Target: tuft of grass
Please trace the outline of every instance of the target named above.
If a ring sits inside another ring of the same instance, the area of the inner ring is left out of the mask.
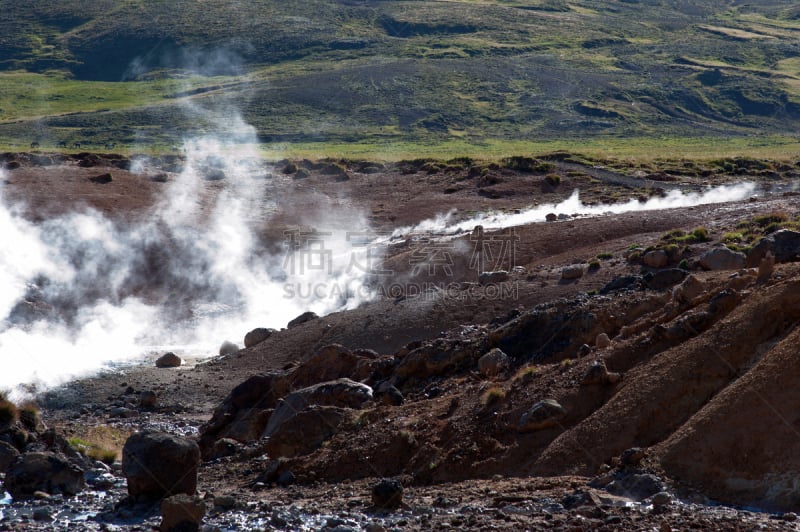
[[[678,229],[670,231],[662,236],[662,240],[666,242],[668,245],[687,244],[707,242],[710,241],[708,230],[703,227],[698,227],[688,233]]]
[[[68,438],[68,442],[80,452],[93,459],[98,460],[110,465],[121,458],[122,447],[127,438],[130,434],[117,428],[104,425],[85,427],[82,433]]]
[[[11,424],[17,421],[19,417],[19,411],[16,405],[5,397],[5,395],[0,393],[0,425],[4,425]]]
[[[560,175],[552,173],[549,173],[545,178],[545,182],[552,187],[556,187],[561,183],[561,179]]]
[[[483,400],[483,404],[487,406],[494,404],[499,401],[505,398],[506,394],[505,390],[500,387],[491,387],[484,393]]]
[[[604,260],[609,260],[613,258],[613,253],[603,252],[596,255],[597,259]]]
[[[600,269],[601,265],[599,261],[597,260],[593,260],[589,262],[588,266],[588,270],[591,271],[596,271]]]

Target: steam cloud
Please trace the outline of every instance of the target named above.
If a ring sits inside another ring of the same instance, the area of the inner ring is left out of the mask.
[[[658,210],[709,204],[738,201],[751,197],[756,188],[752,182],[710,188],[701,192],[685,193],[675,189],[662,197],[653,197],[643,202],[633,199],[623,203],[599,205],[585,205],[580,200],[579,190],[575,190],[569,198],[558,204],[545,204],[529,208],[515,214],[499,213],[480,214],[466,221],[456,220],[454,212],[426,220],[413,227],[395,230],[393,237],[411,233],[429,232],[443,234],[454,234],[473,230],[475,226],[481,225],[488,230],[505,228],[543,222],[548,214],[576,216],[599,216],[607,214],[619,214],[631,212]]]
[[[348,231],[367,229],[364,219],[357,213],[335,224],[316,219],[315,229],[323,232],[313,258],[305,247],[292,252],[265,252],[258,243],[257,232],[264,222],[261,215],[272,199],[264,197],[264,166],[255,150],[255,131],[237,117],[230,121],[224,139],[210,136],[186,142],[187,161],[183,171],[167,188],[144,222],[123,227],[95,211],[85,210],[33,225],[22,216],[22,206],[9,206],[0,195],[0,232],[5,240],[0,252],[0,350],[4,364],[0,388],[23,394],[22,384],[39,389],[52,386],[111,364],[138,359],[150,351],[179,348],[184,355],[211,356],[224,339],[239,340],[251,327],[278,327],[307,309],[321,314],[358,305],[369,293],[365,286],[367,271],[349,266],[365,250],[353,247]],[[223,189],[211,197],[203,191],[210,174],[222,178]]]

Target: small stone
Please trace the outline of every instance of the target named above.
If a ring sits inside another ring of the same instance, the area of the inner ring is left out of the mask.
[[[51,512],[49,508],[36,508],[33,513],[33,520],[41,522],[49,522],[53,520]]]
[[[164,368],[179,367],[183,362],[181,358],[172,352],[168,352],[160,357],[156,361],[156,367],[160,368]]]
[[[403,487],[399,480],[393,479],[383,479],[372,488],[372,502],[374,506],[378,508],[391,509],[400,507],[402,505],[403,491]]]
[[[491,377],[497,375],[506,369],[510,363],[510,358],[503,351],[498,348],[494,348],[479,358],[478,363],[478,368],[481,374],[485,377]]]
[[[792,522],[797,521],[798,517],[796,513],[792,512],[788,512],[781,515],[781,519],[785,521]]]
[[[602,349],[611,346],[611,341],[609,337],[606,333],[601,333],[596,337],[595,344],[596,347]]]
[[[146,409],[150,409],[155,407],[157,402],[157,397],[154,391],[142,391],[139,397],[139,407]]]
[[[668,254],[663,250],[653,250],[645,254],[642,259],[645,266],[652,268],[661,268],[666,267],[669,261]]]
[[[662,507],[671,504],[672,498],[669,493],[665,492],[659,492],[652,496],[652,503],[654,507]]]
[[[547,222],[553,222],[557,221],[558,217],[555,213],[548,213],[545,218]]]
[[[160,532],[197,531],[206,511],[206,507],[204,501],[196,496],[191,496],[187,494],[177,494],[164,499],[161,504],[161,510],[162,520],[160,526]]]
[[[561,278],[564,280],[573,280],[581,278],[584,274],[584,268],[582,264],[577,264],[564,267],[561,272]]]

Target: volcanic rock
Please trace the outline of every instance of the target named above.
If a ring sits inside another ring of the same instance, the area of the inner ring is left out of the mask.
[[[595,346],[600,349],[603,349],[611,345],[611,341],[607,333],[600,333],[595,340]]]
[[[269,420],[263,436],[268,438],[282,425],[309,406],[331,406],[341,408],[361,408],[364,403],[372,398],[372,389],[368,386],[345,378],[318,384],[290,393],[279,403]]]
[[[484,285],[496,284],[508,281],[509,277],[508,271],[502,270],[497,270],[499,271],[483,272],[479,275],[479,284]]]
[[[161,504],[161,510],[162,520],[159,529],[162,532],[188,532],[198,530],[206,511],[206,507],[204,502],[200,497],[183,494],[177,494],[164,499]]]
[[[401,482],[396,479],[383,479],[372,488],[372,503],[376,508],[389,509],[399,508],[403,503],[403,497],[404,489]]]
[[[567,266],[562,269],[561,275],[562,279],[567,280],[572,280],[580,278],[584,275],[584,267],[580,264],[573,265]]]
[[[503,351],[498,348],[494,348],[483,356],[478,361],[478,369],[483,376],[490,377],[497,375],[503,371],[509,366],[511,359]]]
[[[339,428],[348,416],[348,409],[328,406],[311,405],[292,415],[280,423],[270,428],[266,449],[269,456],[276,458],[289,458],[309,453],[315,450],[325,441],[338,432]]]
[[[20,452],[11,444],[5,441],[0,441],[0,473],[4,473],[12,463],[14,463],[20,455]]]
[[[291,329],[297,326],[319,318],[319,316],[313,312],[309,311],[304,313],[292,320],[288,323],[287,328]]]
[[[200,452],[198,444],[191,440],[162,432],[145,431],[132,434],[123,446],[122,471],[127,480],[129,496],[135,501],[143,501],[159,499],[169,495],[180,494],[194,495],[197,487],[197,473],[200,462]]]
[[[651,279],[647,283],[648,288],[655,290],[664,290],[672,287],[682,282],[687,277],[688,273],[687,271],[679,268],[662,269],[655,273]]]
[[[30,498],[36,491],[51,494],[57,494],[74,495],[80,492],[85,486],[83,470],[53,452],[29,452],[19,457],[7,470],[4,483],[4,487],[15,499]]]
[[[518,430],[524,432],[531,432],[541,430],[555,426],[565,417],[566,411],[563,406],[553,399],[546,399],[535,404],[520,417],[518,424]]]
[[[744,268],[746,261],[746,256],[742,253],[731,250],[726,247],[717,247],[707,251],[700,256],[698,262],[701,267],[706,270],[732,270]]]
[[[156,367],[163,368],[168,368],[177,367],[181,366],[183,361],[180,357],[173,353],[170,352],[163,355],[157,359],[155,363]]]
[[[244,342],[245,348],[248,348],[258,344],[266,340],[273,334],[278,331],[274,329],[268,328],[256,328],[245,335]]]
[[[667,252],[659,249],[650,251],[644,254],[642,258],[644,265],[651,268],[662,268],[667,266],[669,262],[669,258]]]
[[[748,254],[746,262],[747,267],[758,267],[762,259],[769,253],[774,254],[776,263],[781,263],[792,262],[800,260],[800,232],[786,229],[775,232],[759,241],[751,250]]]

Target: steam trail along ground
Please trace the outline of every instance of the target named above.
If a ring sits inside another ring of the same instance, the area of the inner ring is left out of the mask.
[[[38,397],[46,422],[59,430],[114,450],[134,430],[150,426],[199,435],[210,445],[233,427],[211,432],[209,419],[233,388],[252,376],[276,371],[309,382],[343,376],[394,381],[405,399],[402,404],[370,403],[321,446],[306,454],[266,462],[259,442],[242,443],[230,456],[206,462],[200,472],[200,491],[221,500],[230,493],[236,502],[229,510],[218,508],[210,519],[219,524],[290,515],[293,507],[354,520],[359,514],[411,529],[450,526],[473,529],[566,526],[639,528],[653,526],[734,528],[740,526],[794,527],[772,516],[703,505],[715,501],[787,511],[794,508],[790,495],[769,495],[775,473],[791,465],[792,435],[780,426],[794,400],[793,386],[763,388],[759,383],[794,376],[795,363],[783,354],[794,334],[797,266],[780,263],[766,285],[755,285],[755,272],[702,270],[695,261],[703,251],[723,243],[744,251],[768,231],[795,226],[799,208],[793,191],[795,161],[720,160],[710,164],[675,160],[650,167],[645,181],[639,168],[562,153],[545,160],[508,160],[501,164],[475,161],[420,161],[392,164],[357,162],[294,162],[307,176],[283,172],[289,161],[265,167],[264,191],[281,198],[281,209],[262,230],[265,247],[285,239],[283,230],[304,220],[297,204],[335,210],[342,202],[370,213],[370,222],[381,230],[409,226],[453,207],[465,218],[480,210],[513,211],[538,203],[558,203],[580,187],[584,202],[606,203],[663,194],[665,187],[697,188],[707,184],[753,180],[762,188],[758,196],[738,203],[572,219],[520,227],[515,264],[525,269],[513,274],[514,298],[488,298],[469,272],[468,254],[455,256],[454,274],[468,283],[460,293],[379,299],[358,309],[334,314],[279,332],[254,347],[208,361],[168,370],[146,364],[76,382]],[[3,184],[6,197],[28,201],[31,217],[49,217],[87,204],[121,221],[132,220],[157,198],[164,172],[156,164],[145,174],[133,174],[96,157],[88,169],[77,164],[87,156],[59,159],[47,170],[25,154],[6,157],[20,162]],[[699,283],[691,300],[633,282],[626,290],[597,294],[611,280],[649,271],[631,252],[640,254],[649,249],[669,250],[671,267],[682,261]],[[674,502],[654,509],[628,510],[618,505],[642,495],[633,488],[606,491],[602,478],[624,473],[658,474]],[[390,516],[370,509],[369,490],[374,477],[396,476],[405,482],[408,509]],[[557,424],[531,432],[514,428],[521,413],[543,399],[556,399],[567,409]],[[505,348],[514,356],[510,366],[491,378],[477,372],[476,357],[494,343],[516,335],[523,335]],[[394,246],[385,260],[398,278],[408,280],[418,242]],[[738,444],[727,439],[732,426],[755,446],[772,450],[771,458],[740,460]],[[585,376],[598,359],[621,380],[586,384]],[[644,446],[646,459],[636,467],[619,463],[623,450]],[[153,411],[134,406],[139,392],[155,391],[159,404]],[[292,472],[296,484],[282,488],[271,483],[275,469]],[[578,280],[564,281],[562,269],[578,262],[586,273]],[[727,476],[749,475],[753,480],[745,490],[732,488]],[[203,187],[210,198],[226,185],[224,181],[207,181]],[[756,389],[781,415],[748,398]],[[600,330],[613,339],[609,348],[594,345]],[[107,171],[114,179],[104,185],[89,180]],[[443,279],[424,276],[413,281],[437,283]],[[693,239],[694,230],[703,229],[707,238]],[[259,422],[244,416],[244,426]]]

